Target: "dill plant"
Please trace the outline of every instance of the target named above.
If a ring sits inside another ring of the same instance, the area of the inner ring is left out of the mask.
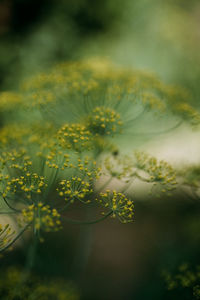
[[[136,178],[151,185],[151,191],[155,193],[170,193],[177,186],[176,173],[170,165],[146,154],[141,152],[136,152],[132,155],[124,155],[118,154],[117,140],[122,136],[128,138],[143,134],[146,138],[153,135],[170,131],[178,127],[185,119],[193,125],[199,124],[200,118],[200,113],[187,103],[187,93],[179,88],[167,86],[152,74],[117,67],[108,61],[100,59],[93,59],[76,62],[68,62],[56,66],[46,72],[31,77],[24,81],[16,92],[5,92],[0,95],[0,114],[5,121],[0,130],[0,180],[1,216],[7,215],[16,222],[15,231],[10,224],[0,225],[0,252],[10,248],[22,235],[27,230],[31,231],[35,241],[43,241],[43,232],[62,230],[62,222],[78,224],[94,224],[110,217],[116,218],[123,223],[132,222],[134,218],[134,204],[132,198],[127,197],[127,190]],[[78,202],[81,207],[93,208],[89,219],[77,220],[68,217],[68,208]],[[125,183],[122,190],[109,190],[109,184],[114,178]],[[160,130],[156,129],[162,120],[166,120],[170,115],[170,122],[163,122]],[[144,125],[146,119],[153,123],[147,129]],[[93,207],[99,208],[94,212]]]

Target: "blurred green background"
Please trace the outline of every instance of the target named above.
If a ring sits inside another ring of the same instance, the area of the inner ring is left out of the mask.
[[[22,79],[57,62],[95,56],[105,56],[120,64],[157,73],[166,82],[183,86],[191,92],[189,101],[195,106],[199,107],[200,49],[200,4],[198,0],[150,0],[126,0],[122,1],[116,0],[42,0],[0,0],[0,90],[14,90]],[[174,299],[191,300],[191,291],[178,290],[169,292],[161,275],[162,271],[166,269],[172,272],[183,262],[189,262],[193,265],[199,264],[199,218],[200,204],[178,194],[172,199],[154,199],[146,198],[136,202],[136,222],[131,225],[123,225],[111,220],[95,225],[90,229],[69,225],[61,232],[55,234],[47,235],[45,244],[41,244],[38,252],[34,272],[43,278],[51,278],[60,277],[66,280],[73,280],[80,294],[80,299],[87,300],[119,300]],[[23,250],[20,248],[4,256],[1,262],[1,268],[16,264],[24,265],[28,245]],[[89,244],[89,250],[84,243]]]
[[[14,88],[22,77],[31,74],[37,70],[53,64],[55,62],[89,56],[107,56],[119,63],[147,70],[158,73],[165,80],[176,84],[181,84],[190,89],[195,103],[198,104],[199,79],[199,47],[200,43],[199,26],[200,5],[198,0],[187,1],[183,0],[167,1],[155,0],[150,1],[146,0],[134,1],[126,0],[122,2],[117,0],[71,0],[65,1],[45,0],[41,1],[21,0],[0,0],[0,77],[1,89]]]

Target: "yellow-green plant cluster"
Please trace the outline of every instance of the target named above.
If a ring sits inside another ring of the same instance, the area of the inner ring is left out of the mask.
[[[175,171],[166,163],[140,153],[123,159],[118,153],[118,139],[122,136],[126,137],[127,132],[138,132],[146,117],[160,120],[160,115],[170,117],[174,121],[172,128],[178,126],[185,118],[192,123],[197,123],[199,119],[199,113],[186,102],[188,96],[184,91],[169,87],[161,82],[156,76],[139,71],[129,70],[118,67],[104,59],[90,59],[77,62],[69,62],[57,65],[46,72],[35,75],[25,80],[16,92],[4,92],[0,94],[0,114],[3,121],[0,131],[0,199],[1,203],[0,214],[9,216],[18,220],[19,228],[13,236],[13,243],[28,228],[39,238],[42,231],[56,231],[62,228],[62,220],[68,221],[67,215],[69,206],[74,205],[87,205],[88,209],[96,205],[99,214],[98,206],[106,208],[107,212],[103,217],[117,217],[123,224],[134,220],[134,210],[133,201],[127,198],[125,191],[107,190],[111,178],[124,179],[128,182],[135,178],[162,186],[163,192],[172,190],[176,184]],[[10,227],[6,227],[1,232],[2,244],[6,249],[12,244]],[[104,177],[105,169],[110,178],[100,189],[99,177]]]

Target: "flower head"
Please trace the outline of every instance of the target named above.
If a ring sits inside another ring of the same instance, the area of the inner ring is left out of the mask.
[[[113,135],[117,133],[120,133],[122,128],[122,123],[121,119],[120,114],[113,110],[113,109],[103,106],[99,106],[94,109],[93,110],[89,116],[88,115],[87,124],[88,128],[93,134],[102,136],[107,135]]]
[[[74,177],[73,175],[72,179],[68,180],[63,180],[59,183],[59,187],[57,189],[59,196],[64,198],[65,201],[69,201],[72,203],[76,200],[78,200],[85,203],[89,203],[91,201],[88,197],[90,196],[93,191],[91,184],[86,178],[86,180],[82,178],[76,176]]]
[[[61,229],[61,226],[60,215],[56,209],[55,208],[51,209],[50,206],[46,205],[45,206],[42,202],[38,202],[40,203],[30,205],[28,208],[22,210],[22,220],[19,220],[26,223],[32,223],[35,231],[43,230],[48,232],[53,231],[57,231]]]
[[[42,193],[47,186],[47,185],[44,180],[44,176],[40,176],[36,173],[33,173],[27,172],[22,175],[17,177],[10,178],[7,180],[5,189],[3,193],[3,197],[7,199],[7,197],[12,199],[14,197],[15,199],[20,201],[27,200],[33,202],[36,197]]]
[[[134,212],[134,203],[123,194],[119,192],[107,190],[106,192],[102,192],[96,200],[103,206],[111,211],[112,211],[112,216],[117,218],[123,223],[133,222]]]
[[[92,139],[92,135],[90,131],[83,125],[78,123],[74,124],[65,124],[58,132],[58,137],[61,147],[65,149],[70,149],[74,150],[78,152],[81,152],[85,150],[91,149],[92,144],[91,143]]]
[[[168,191],[170,191],[174,189],[177,183],[175,170],[166,162],[162,160],[158,161],[155,157],[151,157],[151,156],[143,152],[137,152],[136,150],[135,155],[136,160],[135,164],[136,168],[141,171],[144,172],[144,181],[151,182],[155,184],[153,185],[162,185],[163,187],[162,192],[164,193]],[[139,176],[140,180],[143,177]]]

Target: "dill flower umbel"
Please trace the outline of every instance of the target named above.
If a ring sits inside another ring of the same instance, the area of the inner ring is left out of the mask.
[[[57,189],[59,196],[64,198],[65,201],[70,201],[72,204],[76,199],[84,203],[88,203],[92,201],[85,197],[88,197],[93,191],[92,187],[91,186],[91,182],[88,182],[87,179],[85,180],[82,178],[76,176],[69,180],[63,180],[59,183],[59,187]]]
[[[103,206],[112,212],[112,217],[116,217],[123,223],[133,222],[134,212],[134,203],[123,194],[119,192],[107,190],[106,192],[102,192],[96,200]]]
[[[177,184],[176,175],[176,173],[172,166],[163,160],[159,161],[154,157],[152,157],[144,152],[140,152],[136,151],[135,154],[136,164],[136,168],[144,172],[140,175],[139,173],[136,173],[136,176],[140,179],[147,182],[151,182],[155,184],[153,185],[158,185],[158,184],[163,186],[162,190],[161,190],[163,193],[168,192],[173,190]]]
[[[116,177],[115,178],[124,180],[129,180],[131,176],[132,166],[132,161],[131,157],[127,156],[123,156],[119,155],[117,156],[111,155],[113,156],[109,155],[103,160],[103,164],[105,168],[105,174],[109,173],[108,174],[112,177]]]
[[[32,173],[28,172],[23,174],[23,176],[22,176],[11,178],[7,181],[6,186],[6,187],[3,193],[3,197],[6,198],[6,197],[11,198],[14,196],[19,199],[24,200],[28,200],[33,201],[37,196],[35,195],[40,195],[44,190],[47,186],[47,185],[44,180],[44,176],[40,176],[36,173]]]
[[[34,230],[37,231],[42,230],[48,232],[53,231],[57,231],[61,229],[61,226],[60,215],[56,209],[55,208],[51,209],[49,205],[45,205],[41,202],[38,202],[40,203],[30,205],[28,208],[22,210],[22,220],[19,221],[21,222],[28,223],[32,223]]]
[[[93,134],[98,135],[111,135],[122,132],[121,131],[122,125],[120,114],[109,108],[107,107],[101,106],[95,108],[88,117],[88,128]]]
[[[17,150],[15,149],[11,149],[9,152],[8,150],[6,151],[3,150],[1,153],[1,161],[4,167],[5,170],[6,168],[8,173],[9,171],[7,170],[14,170],[16,171],[17,169],[23,171],[27,171],[32,165],[31,157],[27,154],[27,150],[23,148]]]
[[[23,103],[23,96],[18,93],[10,92],[3,92],[1,93],[0,94],[0,112],[3,111],[10,111],[16,108],[17,107],[21,107],[21,106]]]
[[[75,150],[75,151],[80,152],[86,150],[91,149],[92,145],[91,143],[92,139],[92,134],[84,125],[76,123],[78,124],[65,124],[58,132],[58,137],[61,147],[64,148]]]

